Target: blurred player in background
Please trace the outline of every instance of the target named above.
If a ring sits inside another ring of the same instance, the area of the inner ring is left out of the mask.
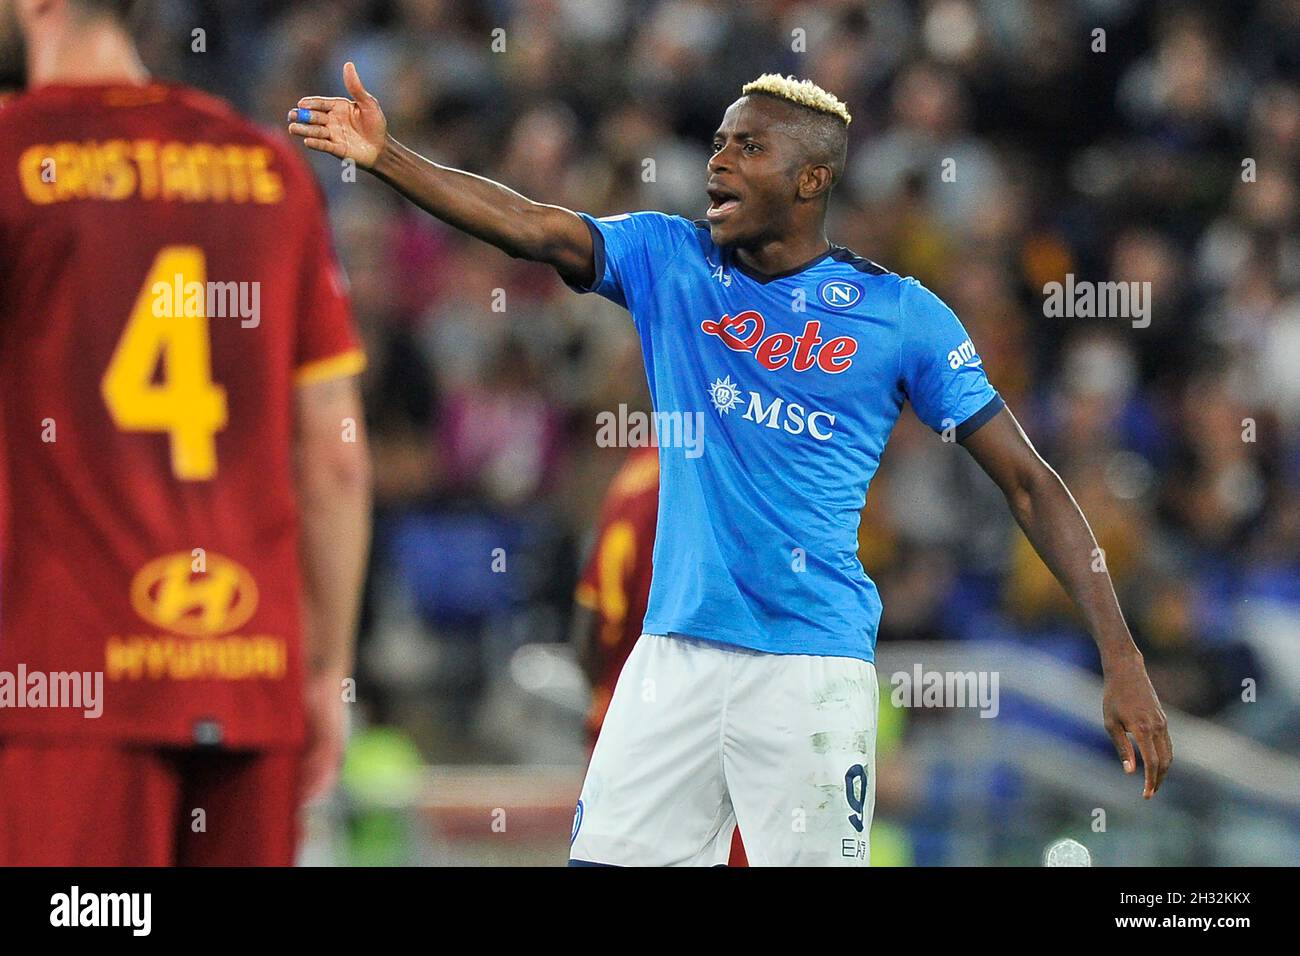
[[[587,718],[589,741],[594,747],[621,669],[638,637],[648,604],[659,490],[659,465],[657,448],[649,447],[632,450],[611,482],[600,511],[591,548],[576,589],[572,640],[578,659],[592,686],[592,702]]]
[[[586,723],[591,747],[595,746],[621,670],[641,634],[650,592],[659,489],[659,460],[656,446],[633,449],[617,472],[607,492],[597,522],[594,539],[576,589],[572,642],[580,663],[592,687],[592,700]],[[738,828],[733,837],[729,866],[747,865]]]
[[[151,80],[129,35],[127,0],[1,0],[2,35],[21,39],[28,90],[0,110],[0,376],[7,528],[0,597],[0,675],[27,675],[16,695],[0,696],[0,865],[292,864],[300,804],[331,785],[345,741],[342,683],[350,672],[354,623],[368,538],[369,471],[356,378],[364,363],[313,176],[299,156],[218,101],[191,89]],[[53,686],[85,680],[78,695],[54,696]]]
[[[624,665],[576,807],[571,865],[712,865],[724,862],[737,824],[755,865],[867,865],[875,788],[875,744],[878,685],[873,661],[882,604],[857,557],[857,533],[869,483],[905,401],[937,433],[962,445],[1000,488],[1027,537],[1078,605],[1099,648],[1105,679],[1103,719],[1126,773],[1137,772],[1134,740],[1145,765],[1144,797],[1153,797],[1173,760],[1166,721],[1086,520],[1057,474],[1040,458],[984,372],[982,360],[957,317],[932,292],[826,239],[830,192],[845,168],[850,113],[836,97],[809,82],[767,74],[744,87],[713,136],[704,220],[644,212],[598,218],[530,200],[499,183],[425,160],[390,137],[382,110],[349,62],[343,76],[350,98],[305,96],[288,115],[289,130],[314,149],[354,161],[442,220],[519,258],[548,263],[575,292],[595,292],[628,310],[639,335],[656,417],[677,425],[677,441],[659,443],[661,492],[652,587],[642,635]],[[687,441],[687,422],[702,442]]]
[[[18,91],[25,85],[25,66],[18,52],[22,47],[22,41],[16,18],[10,12],[0,18],[0,107]],[[11,6],[13,0],[6,0]]]

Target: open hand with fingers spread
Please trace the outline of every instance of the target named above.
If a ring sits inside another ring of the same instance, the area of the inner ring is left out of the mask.
[[[288,111],[289,133],[303,138],[307,147],[345,159],[351,159],[364,169],[373,167],[384,147],[387,137],[387,122],[376,98],[365,90],[354,65],[350,60],[344,67],[344,84],[352,98],[307,96],[299,100],[297,108]]]

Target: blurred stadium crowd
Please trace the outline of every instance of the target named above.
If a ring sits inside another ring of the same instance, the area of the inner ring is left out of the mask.
[[[768,70],[810,77],[845,99],[853,115],[848,173],[832,201],[831,239],[935,289],[965,322],[995,384],[1089,515],[1163,702],[1193,714],[1232,719],[1246,676],[1282,698],[1300,696],[1300,149],[1300,1],[1144,4],[1130,0],[967,0],[839,2],[652,0],[328,0],[306,3],[171,0],[145,41],[157,71],[221,94],[273,127],[301,94],[341,94],[340,64],[351,57],[401,140],[431,158],[500,180],[532,198],[602,215],[649,208],[701,218],[708,139],[742,83]],[[375,720],[410,724],[430,760],[483,759],[471,736],[428,728],[470,728],[491,671],[523,642],[563,641],[584,539],[623,450],[596,447],[596,413],[648,404],[637,342],[627,315],[594,296],[574,296],[550,273],[454,233],[368,179],[315,156],[372,363],[365,377],[379,498],[360,693]],[[886,603],[881,639],[1014,640],[1095,668],[1094,647],[1060,589],[1015,528],[999,493],[964,454],[937,440],[906,410],[873,485],[861,532],[862,559]],[[1043,286],[1070,274],[1081,280],[1150,282],[1150,321],[1046,317]],[[424,658],[389,634],[394,603],[436,652]],[[1241,728],[1293,752],[1296,730],[1259,718]],[[411,701],[443,700],[437,719],[412,720]],[[205,54],[188,53],[194,24],[207,28]],[[509,573],[494,574],[485,556],[502,547]]]

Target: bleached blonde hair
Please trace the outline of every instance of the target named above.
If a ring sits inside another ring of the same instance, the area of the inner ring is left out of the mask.
[[[742,95],[757,93],[769,95],[840,119],[847,126],[852,120],[845,103],[810,80],[772,73],[766,73],[742,86]]]

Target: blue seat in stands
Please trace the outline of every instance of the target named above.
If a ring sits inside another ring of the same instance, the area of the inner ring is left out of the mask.
[[[522,575],[513,563],[524,535],[522,526],[494,515],[471,512],[447,512],[443,513],[412,513],[397,518],[390,531],[389,560],[413,601],[419,614],[433,627],[473,627],[489,616],[509,609],[520,596]],[[494,558],[504,555],[505,571],[493,571]]]

